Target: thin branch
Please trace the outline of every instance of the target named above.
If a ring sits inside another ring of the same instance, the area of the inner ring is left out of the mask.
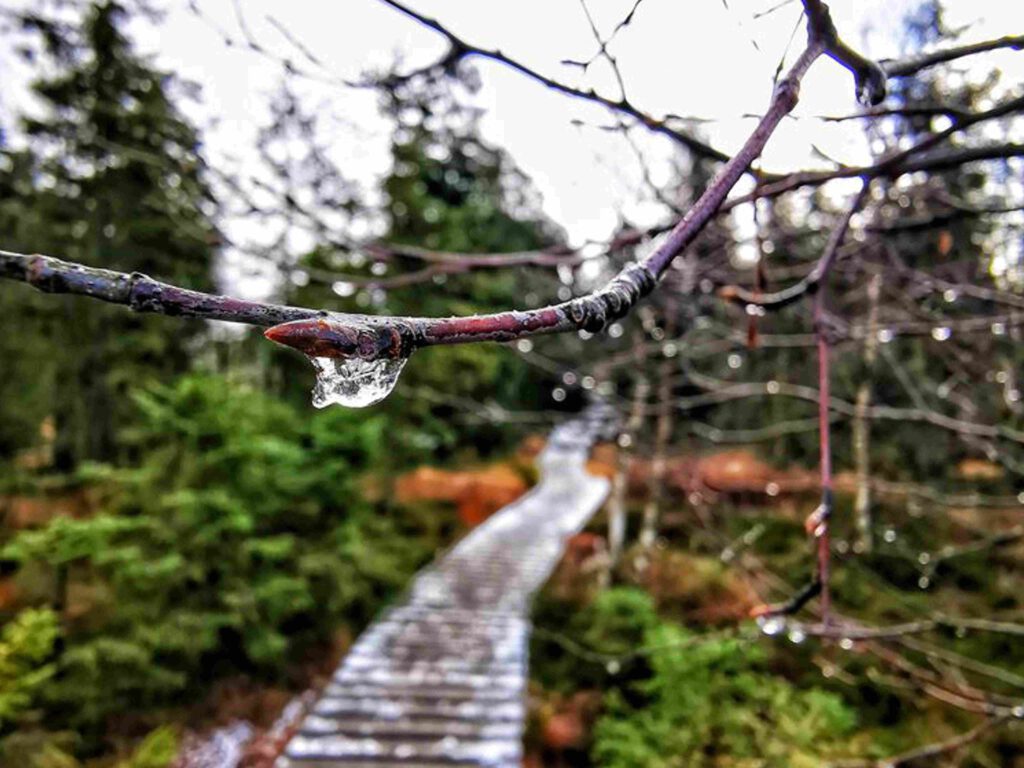
[[[863,185],[837,226],[833,230],[824,252],[811,271],[800,281],[780,291],[768,294],[749,290],[738,285],[726,286],[719,290],[719,297],[741,304],[757,306],[769,309],[779,309],[793,303],[806,294],[814,294],[818,289],[820,283],[828,274],[839,253],[840,247],[853,217],[865,201],[870,185],[869,179]]]
[[[845,55],[844,49],[837,50],[837,37],[823,5],[808,0],[808,42],[805,50],[776,88],[767,110],[738,153],[725,164],[703,194],[644,261],[628,265],[604,287],[574,300],[533,310],[456,318],[387,317],[336,313],[248,301],[196,292],[165,284],[141,274],[127,274],[68,263],[46,256],[0,252],[0,277],[26,282],[43,291],[75,293],[129,306],[137,311],[193,316],[275,327],[266,332],[269,338],[314,356],[378,358],[406,356],[420,346],[488,341],[507,341],[532,335],[582,330],[597,332],[628,313],[637,302],[651,292],[674,258],[692,243],[722,208],[728,193],[756,159],[783,118],[792,111],[798,101],[799,83],[815,60],[828,49],[833,57]],[[436,22],[424,19],[393,0],[384,1],[446,35],[453,44],[461,42]]]
[[[384,3],[444,37],[449,45],[449,49],[439,60],[432,64],[408,74],[386,77],[383,82],[390,84],[402,83],[428,71],[449,71],[460,61],[470,56],[476,56],[499,63],[556,92],[595,103],[614,111],[630,116],[654,132],[664,135],[681,144],[699,156],[722,162],[729,161],[728,155],[696,138],[669,126],[665,120],[656,118],[642,111],[626,99],[614,100],[596,93],[593,89],[585,90],[568,85],[543,74],[497,50],[484,49],[462,39],[437,20],[423,15],[397,0],[380,0]]]
[[[268,338],[314,356],[339,357],[359,356],[367,359],[404,356],[423,346],[481,341],[508,341],[527,336],[582,330],[598,332],[612,322],[625,316],[637,302],[651,292],[674,258],[692,243],[721,208],[729,192],[753,161],[758,157],[777,126],[797,103],[800,80],[825,48],[809,25],[808,46],[776,89],[766,113],[738,153],[726,164],[697,201],[643,262],[628,265],[604,287],[584,297],[538,309],[459,318],[414,318],[380,317],[368,319],[334,314],[306,322],[289,323],[267,331]]]
[[[901,78],[911,76],[926,68],[968,56],[1004,48],[1008,48],[1019,51],[1024,49],[1024,35],[1004,37],[978,43],[951,48],[898,61],[888,61],[884,60],[880,63],[887,76]]]
[[[806,12],[815,37],[825,43],[825,52],[829,57],[849,70],[854,76],[858,100],[865,106],[875,106],[884,100],[887,92],[886,83],[886,74],[879,65],[848,46],[839,36],[830,17],[827,6],[820,0],[803,0]]]

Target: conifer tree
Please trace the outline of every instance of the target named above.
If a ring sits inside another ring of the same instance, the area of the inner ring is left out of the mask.
[[[210,218],[214,204],[202,178],[197,135],[171,100],[180,83],[136,52],[122,30],[128,16],[125,7],[113,1],[89,6],[78,28],[60,27],[32,13],[24,19],[25,26],[42,32],[44,53],[57,72],[32,84],[41,108],[21,121],[31,149],[4,148],[6,159],[0,171],[17,188],[0,215],[15,223],[15,244],[91,265],[158,276],[188,288],[209,288],[216,233]],[[49,304],[47,322],[26,328],[49,362],[16,378],[38,382],[32,397],[52,397],[57,432],[55,465],[69,471],[83,460],[118,460],[118,431],[129,421],[128,389],[147,380],[165,378],[188,367],[189,345],[202,326],[147,322],[113,308],[70,300]],[[0,310],[7,319],[19,315],[8,303],[25,301],[5,291]]]

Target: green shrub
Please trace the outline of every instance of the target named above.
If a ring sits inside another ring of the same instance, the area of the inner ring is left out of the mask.
[[[702,640],[678,625],[661,622],[645,631],[642,646],[648,650],[649,675],[606,693],[604,712],[596,724],[592,752],[595,764],[612,768],[646,768],[734,766],[793,768],[817,766],[855,725],[854,713],[837,696],[817,689],[801,689],[766,670],[763,647],[737,638]]]
[[[4,556],[22,563],[46,564],[65,582],[95,586],[107,598],[76,610],[52,676],[41,693],[55,722],[96,738],[109,715],[189,701],[216,677],[240,672],[280,679],[310,645],[327,640],[340,622],[364,623],[429,554],[429,545],[403,529],[403,522],[364,501],[356,482],[386,448],[382,418],[339,409],[303,414],[280,402],[211,376],[193,376],[147,391],[136,398],[144,416],[130,443],[140,459],[134,468],[107,472],[106,482],[115,487],[113,509],[91,519],[57,518],[40,530],[23,532],[5,548]]]
[[[33,705],[39,690],[52,676],[55,668],[49,662],[58,634],[57,617],[52,611],[45,609],[28,609],[21,612],[0,630],[0,729],[15,722],[19,716]]]

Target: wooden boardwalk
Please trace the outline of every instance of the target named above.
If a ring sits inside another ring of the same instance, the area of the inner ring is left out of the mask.
[[[608,426],[609,412],[602,406],[592,406],[579,417],[556,428],[539,458],[540,483],[523,498],[499,511],[465,538],[448,555],[419,574],[404,602],[384,613],[361,635],[279,759],[277,768],[380,768],[390,766],[431,768],[456,765],[513,767],[521,764],[525,702],[530,600],[558,562],[566,539],[580,530],[601,505],[609,490],[608,480],[586,474],[584,467],[591,445]]]

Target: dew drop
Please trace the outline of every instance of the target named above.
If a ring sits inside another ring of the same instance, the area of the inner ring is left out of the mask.
[[[880,329],[877,334],[878,341],[882,343],[888,343],[892,341],[894,337],[894,333],[889,329]]]
[[[742,364],[742,357],[739,355],[734,353],[729,355],[727,359],[727,363],[730,368],[735,369],[739,368]]]
[[[778,616],[763,616],[758,618],[758,623],[763,634],[769,636],[776,636],[786,628],[786,620]]]
[[[335,294],[341,297],[349,297],[356,293],[356,287],[353,283],[344,281],[337,281],[332,284],[332,289]]]
[[[854,646],[854,642],[851,638],[845,637],[840,640],[839,645],[843,650],[852,650]]]
[[[393,389],[408,358],[384,358],[376,360],[365,360],[361,358],[310,357],[317,375],[312,398],[313,405],[319,409],[335,404],[351,408],[367,407],[384,399]]]
[[[1004,323],[999,322],[991,324],[991,332],[993,335],[1000,336],[1004,335],[1006,332],[1006,327]]]
[[[932,328],[931,337],[937,341],[943,341],[947,340],[951,337],[952,333],[951,329],[946,326]]]
[[[806,633],[798,627],[795,627],[790,630],[787,636],[790,641],[795,644],[802,644],[806,639]]]
[[[608,673],[612,675],[616,675],[620,671],[621,667],[620,663],[616,660],[612,660],[607,662],[606,669]]]

